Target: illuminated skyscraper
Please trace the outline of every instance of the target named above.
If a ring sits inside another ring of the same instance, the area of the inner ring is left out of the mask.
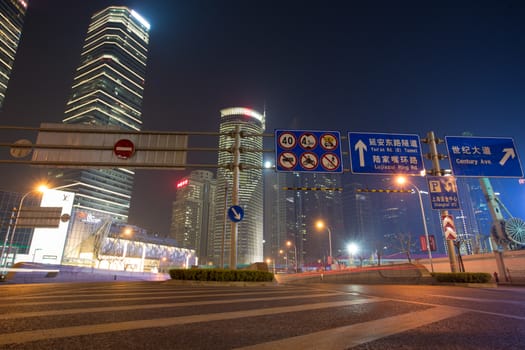
[[[23,22],[28,4],[22,0],[2,0],[0,3],[0,108],[2,107],[11,73],[14,63],[16,54],[22,33]]]
[[[92,16],[73,83],[71,96],[67,104],[63,123],[89,125],[102,127],[106,126],[135,131],[140,130],[142,126],[141,111],[146,70],[147,50],[149,39],[149,25],[136,11],[123,7],[111,6],[97,13]],[[109,215],[118,220],[127,221],[131,197],[134,171],[122,169],[94,169],[78,171],[69,170],[56,175],[62,184],[73,184],[67,190],[76,192],[74,207],[91,210]]]
[[[226,221],[225,208],[232,205],[231,196],[233,180],[232,171],[225,167],[233,163],[233,154],[224,150],[232,147],[234,140],[228,133],[232,133],[238,124],[243,135],[241,139],[241,146],[245,151],[240,154],[242,167],[239,180],[239,204],[244,210],[244,219],[238,224],[237,245],[237,263],[241,265],[263,261],[263,185],[262,170],[263,160],[262,151],[263,141],[262,134],[265,128],[265,116],[251,109],[238,107],[221,109],[220,133],[219,146],[220,150],[218,156],[217,189],[214,238],[211,242],[212,261],[218,265],[222,260],[226,263],[230,261],[230,226]],[[254,152],[249,150],[260,150]]]
[[[195,250],[201,264],[206,264],[208,261],[208,239],[213,231],[214,227],[215,204],[216,182],[211,171],[197,170],[191,172],[189,176],[184,178],[177,183],[177,190],[176,199],[173,203],[172,219],[170,233],[170,237],[175,238],[178,247],[191,249]]]

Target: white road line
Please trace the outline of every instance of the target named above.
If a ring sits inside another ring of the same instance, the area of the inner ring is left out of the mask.
[[[479,298],[463,297],[456,296],[440,295],[430,295],[428,296],[436,297],[453,299],[470,301],[488,303],[493,304],[500,303],[513,304],[523,306],[525,302],[521,301],[512,300],[500,299],[494,299],[496,298],[490,299]]]
[[[405,314],[347,326],[335,328],[319,332],[312,333],[305,335],[240,348],[237,350],[268,350],[281,349],[322,350],[344,350],[362,344],[409,330],[448,318],[460,315],[466,311],[457,308],[447,307],[437,307],[426,310],[414,312]]]
[[[218,294],[212,293],[199,293],[191,295],[179,295],[176,293],[169,293],[170,295],[153,297],[148,293],[138,293],[135,295],[145,295],[142,297],[118,298],[103,298],[101,294],[97,294],[98,298],[88,299],[84,298],[80,300],[75,299],[71,300],[45,301],[16,302],[15,307],[23,306],[48,305],[80,304],[88,303],[113,302],[138,301],[139,300],[156,300],[186,298],[191,299],[209,297],[242,296],[260,294],[255,292],[247,292],[245,293],[222,293]],[[265,291],[259,293],[264,293],[264,295],[276,295],[280,294],[291,293],[291,291],[284,291],[281,290],[269,292]],[[91,297],[94,295],[90,294],[82,297]],[[113,296],[116,294],[110,294],[106,296]],[[156,293],[159,294],[168,294],[168,293]],[[344,293],[340,293],[341,296]]]
[[[141,320],[109,323],[38,330],[2,334],[0,338],[0,345],[15,344],[51,339],[97,334],[161,327],[168,327],[199,322],[221,321],[240,318],[261,316],[303,311],[308,311],[329,308],[363,304],[384,301],[380,298],[368,298],[335,302],[331,302],[301,305],[240,311],[187,316],[179,317],[161,318],[149,320]]]
[[[266,301],[298,299],[304,299],[320,297],[340,296],[340,293],[323,293],[325,294],[309,295],[297,295],[277,297],[256,298],[252,298],[225,300],[217,300],[173,303],[151,304],[130,305],[105,307],[82,308],[78,308],[62,310],[52,310],[28,312],[19,312],[0,314],[0,320],[5,320],[32,317],[54,316],[59,315],[79,314],[101,312],[111,312],[120,311],[139,310],[165,308],[176,307],[214,305],[240,303]]]

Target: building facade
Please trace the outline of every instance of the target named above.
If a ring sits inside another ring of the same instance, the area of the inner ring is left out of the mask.
[[[22,34],[22,31],[24,19],[27,8],[27,2],[22,0],[2,0],[0,3],[0,108],[2,108],[15,59],[16,54]]]
[[[170,229],[170,237],[175,239],[179,247],[191,249],[195,250],[201,264],[207,264],[208,260],[208,254],[209,238],[215,226],[215,207],[216,181],[212,172],[204,170],[191,171],[190,175],[177,182],[177,188],[176,199],[173,203],[172,218]]]
[[[66,108],[63,123],[89,125],[135,131],[142,130],[141,109],[145,80],[150,25],[137,13],[129,8],[112,6],[100,11],[92,16],[76,73],[74,78],[71,95]],[[127,221],[131,198],[134,172],[126,169],[91,169],[89,170],[70,170],[59,172],[53,174],[59,184],[67,186],[67,190],[76,193],[74,207],[81,209],[92,210],[109,215],[121,221]]]
[[[237,242],[237,264],[242,265],[263,261],[263,179],[262,174],[263,158],[262,154],[263,138],[261,134],[265,131],[265,115],[251,109],[239,107],[234,107],[221,110],[219,146],[217,178],[217,190],[215,214],[215,227],[210,249],[212,262],[216,265],[230,261],[230,247],[231,227],[226,220],[225,209],[233,204],[231,200],[233,180],[233,174],[229,167],[233,162],[233,154],[225,150],[231,148],[234,142],[234,138],[230,136],[238,125],[243,134],[240,147],[246,150],[240,156],[241,169],[239,179],[238,203],[244,210],[244,219],[238,223]],[[221,206],[220,203],[226,203],[226,206]]]

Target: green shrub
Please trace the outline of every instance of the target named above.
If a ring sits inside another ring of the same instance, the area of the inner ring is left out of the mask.
[[[236,282],[271,282],[275,276],[272,273],[263,271],[245,270],[208,269],[170,269],[169,271],[171,279],[180,280],[205,281]]]
[[[486,283],[490,281],[492,277],[490,273],[477,273],[464,272],[460,273],[434,273],[430,274],[439,282],[454,283]]]

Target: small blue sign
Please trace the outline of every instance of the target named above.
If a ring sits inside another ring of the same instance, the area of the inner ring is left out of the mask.
[[[410,174],[419,175],[424,169],[419,136],[412,134],[389,134],[367,133],[360,133],[348,132],[349,144],[349,150],[351,158],[351,165],[352,173],[359,174]]]
[[[229,208],[227,213],[229,218],[232,222],[238,222],[242,220],[244,216],[244,211],[242,207],[235,205]]]
[[[276,154],[276,171],[282,171],[343,173],[342,155],[340,139],[340,133],[336,131],[287,130],[275,130]]]
[[[453,175],[460,177],[523,177],[523,172],[514,142],[512,138],[476,137],[462,137],[446,136],[445,138]]]
[[[455,177],[450,176],[427,176],[426,178],[428,183],[429,193],[432,209],[439,210],[460,210],[460,204],[458,194],[458,190]]]

